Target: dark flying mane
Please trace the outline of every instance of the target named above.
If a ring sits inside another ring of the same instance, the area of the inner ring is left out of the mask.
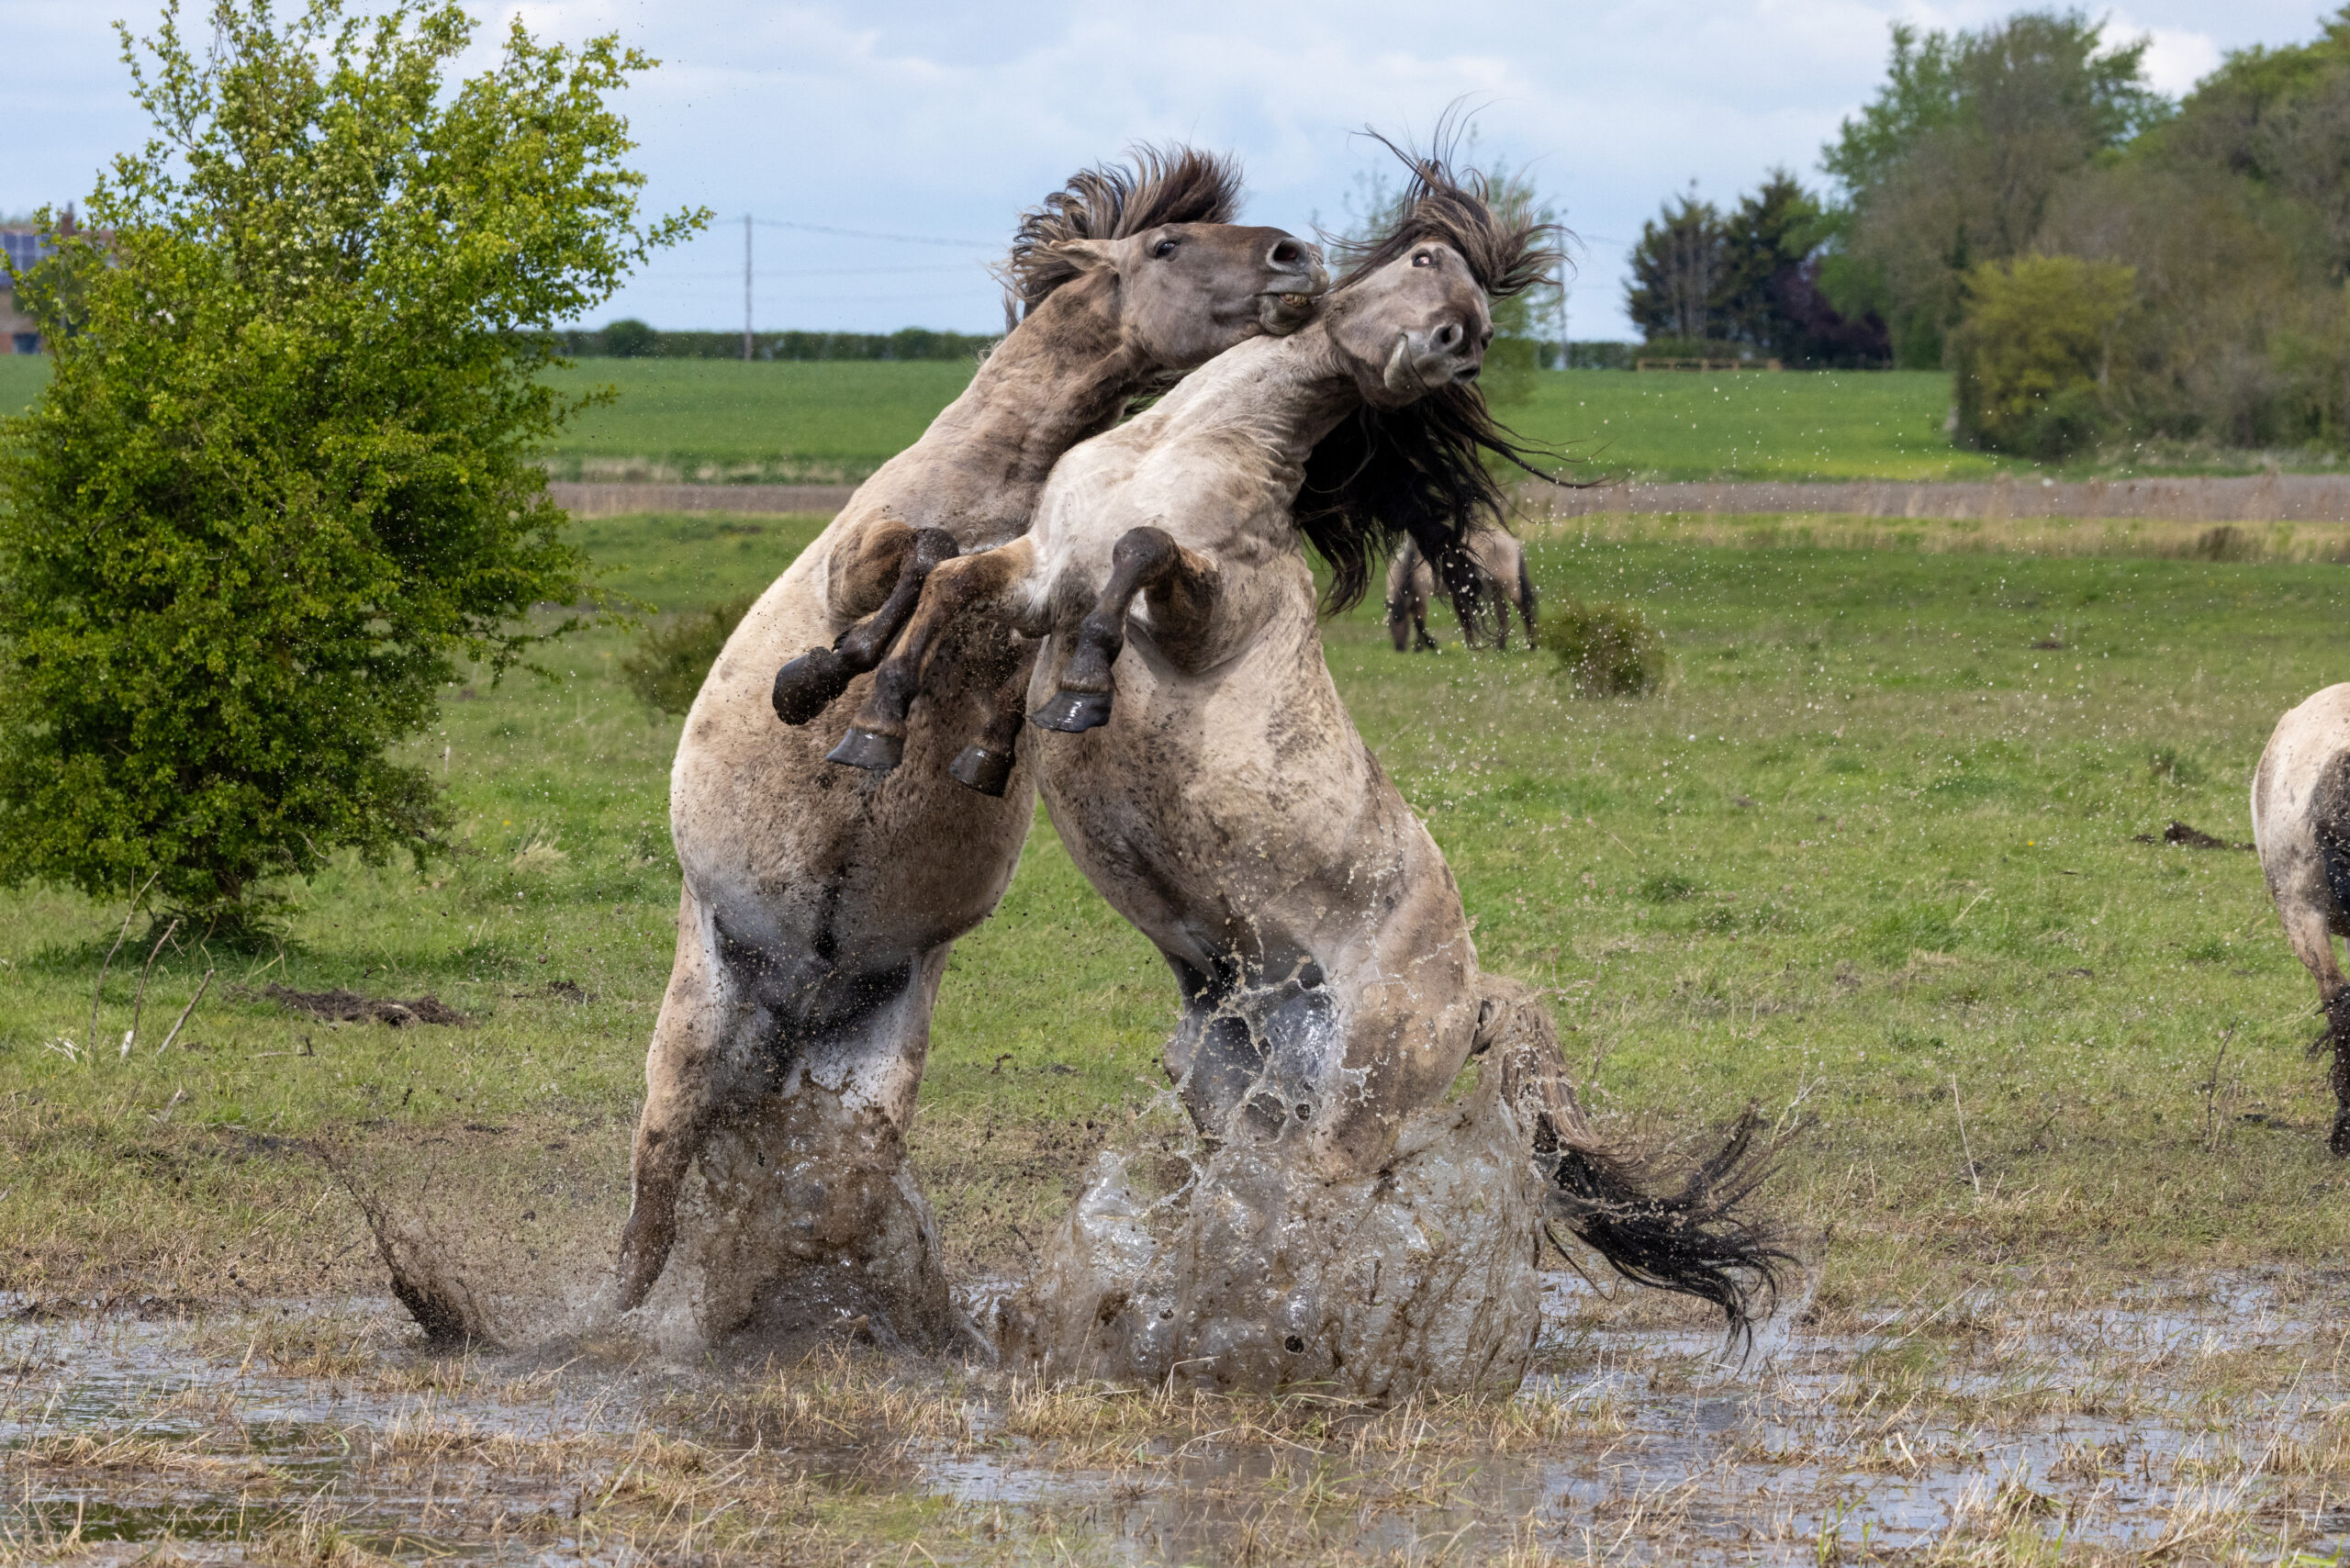
[[[1364,408],[1339,424],[1309,455],[1294,513],[1299,527],[1333,569],[1325,610],[1337,612],[1360,601],[1368,587],[1371,562],[1408,536],[1436,569],[1465,625],[1477,624],[1493,595],[1463,545],[1472,530],[1502,525],[1505,496],[1483,461],[1488,454],[1531,472],[1528,457],[1545,455],[1494,420],[1475,385],[1450,384],[1398,410]],[[1412,171],[1394,227],[1376,239],[1336,247],[1348,271],[1332,291],[1334,297],[1427,240],[1439,241],[1457,251],[1489,297],[1512,297],[1544,281],[1561,257],[1548,243],[1553,226],[1511,220],[1490,205],[1494,192],[1483,174],[1453,173],[1442,145],[1425,154],[1410,152],[1379,137]]]
[[[1144,145],[1129,152],[1130,166],[1099,165],[1081,171],[1037,207],[1024,213],[1009,252],[994,270],[1005,286],[1007,329],[1080,269],[1051,247],[1073,240],[1114,240],[1174,222],[1230,222],[1237,211],[1242,176],[1234,160],[1184,147],[1160,148]]]

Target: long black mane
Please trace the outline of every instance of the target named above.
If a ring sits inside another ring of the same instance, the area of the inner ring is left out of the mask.
[[[1503,526],[1505,498],[1484,460],[1489,455],[1533,474],[1532,459],[1548,456],[1494,419],[1476,386],[1453,383],[1399,410],[1363,408],[1339,424],[1309,455],[1295,510],[1297,525],[1332,569],[1324,609],[1333,614],[1359,603],[1368,589],[1372,563],[1408,536],[1431,564],[1466,626],[1477,624],[1498,597],[1465,548],[1474,529]],[[1494,210],[1493,185],[1481,174],[1453,172],[1442,139],[1427,153],[1412,152],[1374,133],[1410,169],[1411,180],[1399,204],[1402,216],[1388,232],[1370,241],[1336,247],[1347,271],[1332,291],[1334,297],[1425,241],[1438,241],[1458,252],[1489,297],[1507,297],[1542,283],[1561,258],[1549,243],[1554,226],[1510,221]]]
[[[1129,151],[1130,166],[1099,165],[1078,172],[1063,188],[1024,214],[1007,256],[993,269],[1004,285],[1007,330],[1057,288],[1080,274],[1080,266],[1053,248],[1067,241],[1121,239],[1164,224],[1192,222],[1229,223],[1237,213],[1241,191],[1241,174],[1235,160],[1181,146],[1163,148],[1143,145]]]

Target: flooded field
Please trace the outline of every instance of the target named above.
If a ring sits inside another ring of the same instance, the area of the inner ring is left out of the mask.
[[[1542,1370],[1514,1400],[1370,1409],[1302,1393],[1270,1401],[1032,1385],[989,1372],[847,1352],[794,1364],[680,1364],[615,1343],[570,1343],[519,1356],[428,1357],[390,1302],[285,1302],[265,1311],[182,1315],[168,1305],[52,1315],[17,1300],[0,1336],[0,1562],[360,1563],[384,1558],[492,1563],[1056,1561],[1135,1562],[1941,1562],[2332,1560],[2350,1542],[2350,1414],[2343,1279],[2295,1270],[2152,1282],[2119,1294],[2020,1277],[2002,1290],[1895,1303],[1841,1320],[1794,1306],[1739,1361],[1659,1298],[1606,1300],[1572,1275],[1551,1275]]]

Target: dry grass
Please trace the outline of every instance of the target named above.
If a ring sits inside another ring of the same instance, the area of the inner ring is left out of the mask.
[[[1813,548],[1937,554],[1975,554],[2071,558],[2143,558],[2236,563],[2257,562],[2350,563],[2350,524],[2318,522],[2210,522],[2137,519],[2078,519],[2022,516],[1978,520],[1871,517],[1856,514],[1603,513],[1570,518],[1547,518],[1537,506],[1526,518],[1527,537],[1582,543],[1664,543],[1734,549]]]

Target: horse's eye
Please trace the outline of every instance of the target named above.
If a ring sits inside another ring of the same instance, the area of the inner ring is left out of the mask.
[[[1427,252],[1420,252],[1414,255],[1413,263],[1416,267],[1424,267],[1433,264],[1434,259],[1433,253]]]
[[[1179,243],[1175,239],[1168,238],[1160,241],[1153,249],[1152,253],[1155,258],[1164,259],[1173,254]]]

